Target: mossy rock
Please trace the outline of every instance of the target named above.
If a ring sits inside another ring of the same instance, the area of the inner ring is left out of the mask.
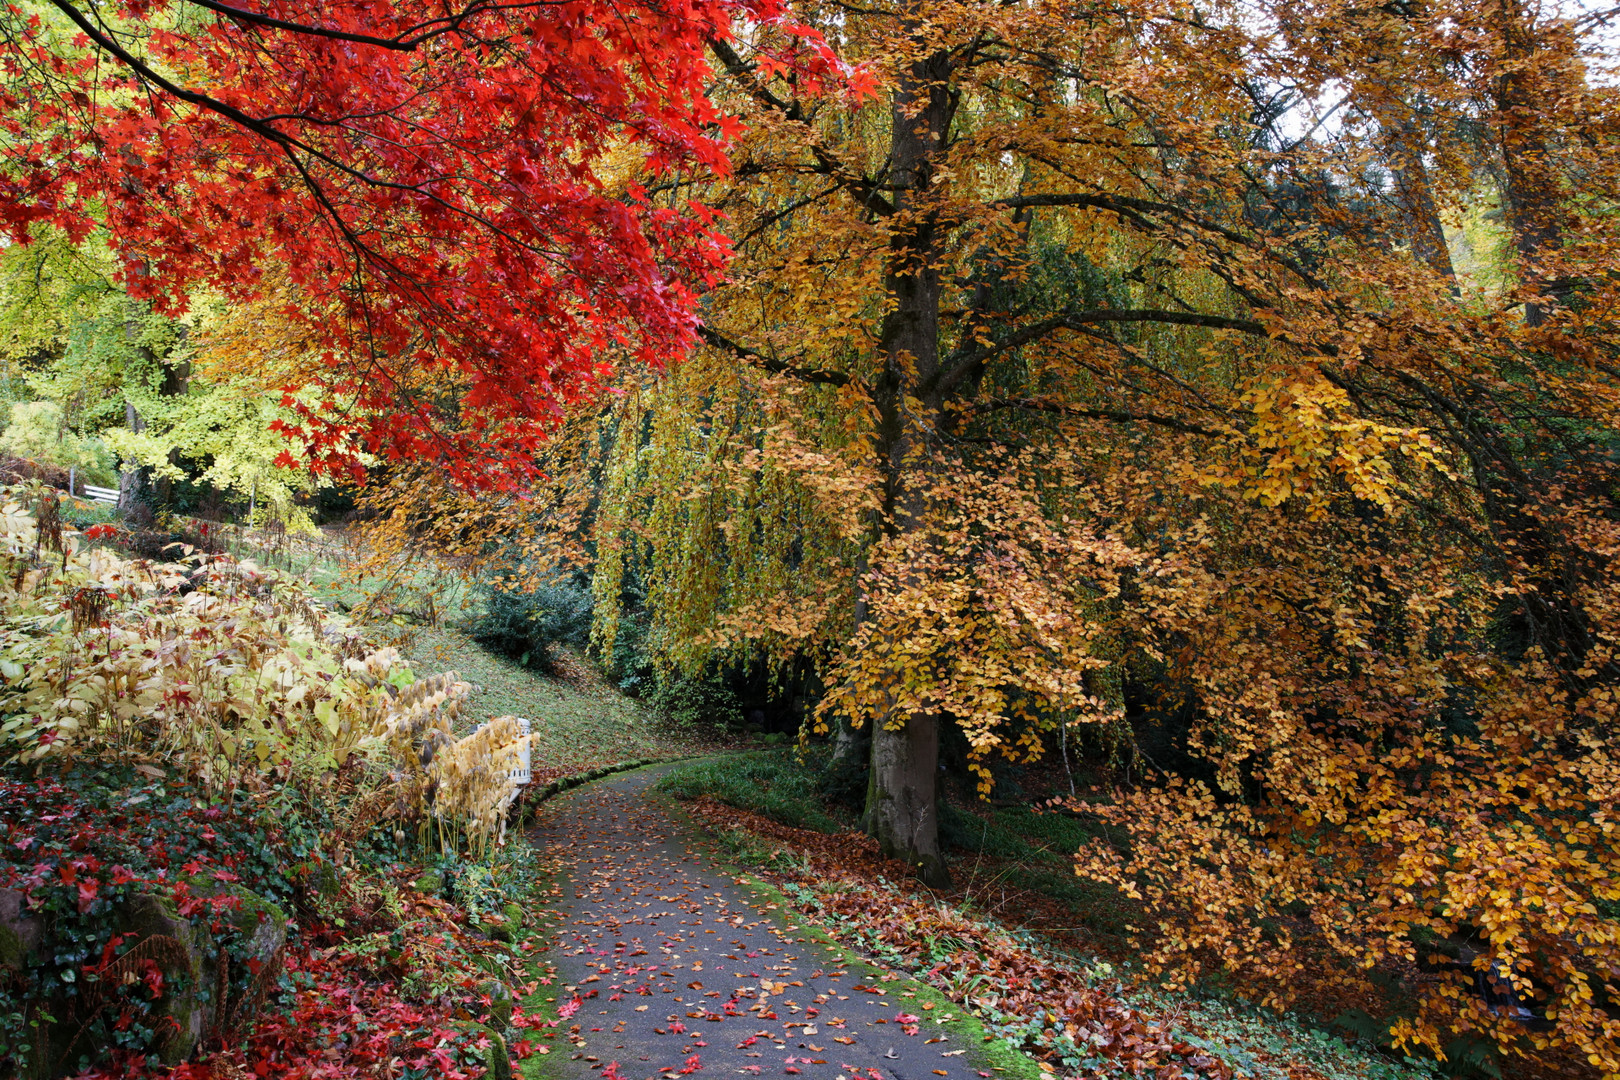
[[[490,1040],[486,1060],[488,1071],[486,1075],[487,1080],[512,1080],[510,1053],[504,1037],[500,1032],[490,1029],[488,1033]]]
[[[335,900],[340,893],[342,884],[340,872],[334,863],[323,860],[316,864],[314,875],[315,892],[324,900]]]
[[[506,914],[492,914],[484,917],[481,921],[481,927],[488,937],[496,941],[509,944],[516,941],[521,923],[514,924]]]
[[[121,931],[137,935],[137,940],[166,939],[174,944],[155,957],[164,974],[166,993],[154,1010],[154,1021],[173,1020],[171,1033],[158,1047],[158,1056],[165,1065],[177,1065],[189,1058],[204,1034],[207,1026],[206,1010],[198,1005],[198,990],[203,974],[204,943],[198,929],[179,913],[171,897],[150,893],[132,896],[117,915]],[[161,1027],[160,1022],[153,1025],[155,1030]]]
[[[416,891],[428,896],[440,896],[444,889],[444,881],[443,874],[437,870],[431,870],[421,876],[414,881],[412,886]]]
[[[232,929],[244,945],[245,956],[234,961],[256,965],[255,980],[267,980],[278,970],[287,939],[289,917],[278,905],[240,886],[197,876],[184,879],[196,895],[212,898],[227,896],[237,901],[237,906],[220,911],[216,916]],[[201,1025],[201,1037],[211,1034],[221,1009],[217,996],[220,986],[219,949],[205,929],[197,928],[201,946],[199,978],[196,996],[198,1010],[204,1014]],[[226,1006],[240,1008],[241,1003],[227,1001]],[[234,1016],[236,1022],[247,1020],[248,1016]]]
[[[512,1013],[514,1005],[514,997],[510,988],[501,980],[490,980],[482,986],[481,991],[490,998],[489,1015],[489,1026],[499,1034],[510,1030]]]

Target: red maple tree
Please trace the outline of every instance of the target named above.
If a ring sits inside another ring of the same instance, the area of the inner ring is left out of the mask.
[[[10,4],[0,15],[0,127],[6,142],[0,180],[0,226],[22,243],[44,222],[81,237],[105,228],[129,293],[172,313],[201,285],[237,301],[255,295],[269,266],[285,266],[306,302],[290,315],[310,322],[323,357],[316,396],[298,396],[300,423],[287,431],[309,443],[319,467],[351,466],[359,449],[389,458],[444,460],[462,480],[488,485],[522,466],[560,408],[596,383],[606,349],[656,365],[681,355],[695,336],[694,292],[718,273],[729,251],[704,207],[616,195],[603,176],[609,158],[726,171],[724,141],[736,127],[704,98],[707,42],[728,37],[732,17],[780,22],[775,0],[461,0],[125,0],[102,6],[54,0],[46,18]]]

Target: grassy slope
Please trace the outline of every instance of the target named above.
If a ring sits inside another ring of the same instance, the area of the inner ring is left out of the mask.
[[[634,759],[685,756],[712,748],[700,735],[671,730],[655,713],[603,682],[586,676],[568,680],[547,678],[508,659],[486,652],[461,631],[441,629],[419,631],[405,653],[417,674],[454,670],[477,687],[469,701],[471,722],[508,714],[528,718],[533,724],[534,769],[537,780]]]

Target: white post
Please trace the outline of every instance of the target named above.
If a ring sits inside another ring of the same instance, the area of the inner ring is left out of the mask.
[[[69,484],[68,491],[69,497],[74,497],[75,493],[76,470],[76,466],[70,466]]]

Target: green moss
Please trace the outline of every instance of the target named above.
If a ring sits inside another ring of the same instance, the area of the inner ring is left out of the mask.
[[[510,1053],[503,1034],[490,1028],[488,1032],[490,1042],[486,1058],[488,1071],[486,1075],[487,1080],[512,1080],[512,1075]]]
[[[24,962],[26,953],[23,941],[19,935],[8,927],[0,924],[0,967],[21,968],[25,966]]]
[[[483,986],[482,990],[490,999],[490,1027],[504,1033],[510,1028],[514,1001],[510,988],[501,980],[491,980]]]

